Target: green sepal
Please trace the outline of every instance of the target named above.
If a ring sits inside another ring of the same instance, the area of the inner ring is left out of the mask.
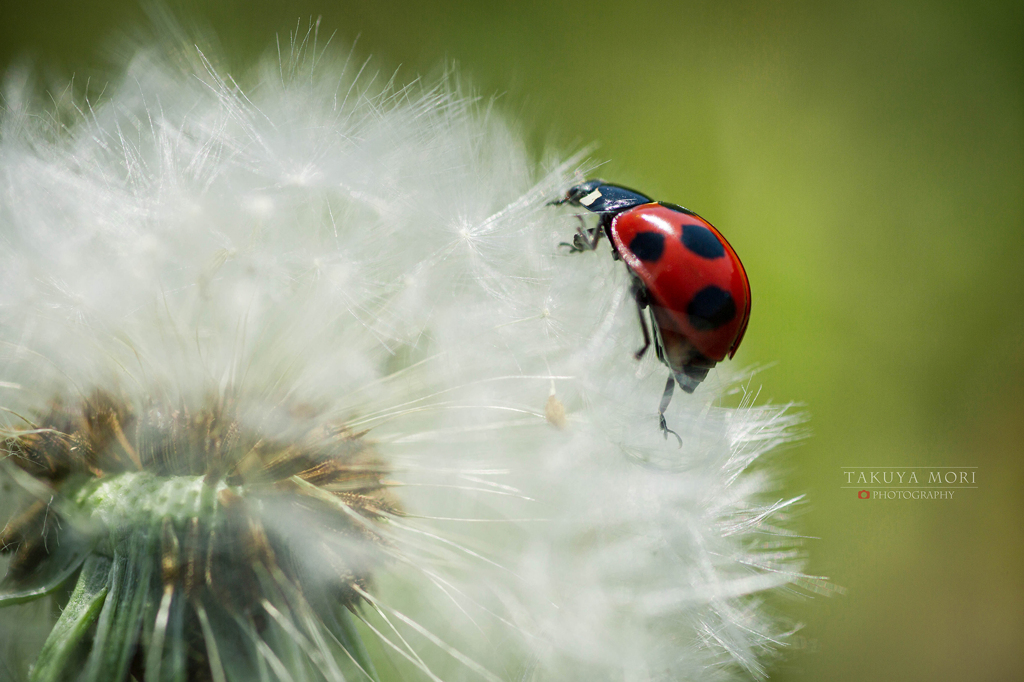
[[[60,588],[81,566],[95,545],[95,534],[78,527],[74,521],[65,518],[54,522],[61,524],[53,538],[49,540],[47,556],[30,573],[19,575],[9,567],[7,574],[0,582],[0,608],[11,605],[34,600],[44,596]]]
[[[333,610],[334,620],[328,623],[325,618],[325,623],[346,650],[352,657],[354,663],[360,667],[362,672],[373,682],[381,682],[360,634],[355,625],[355,620],[348,607],[342,604],[336,604]]]
[[[180,590],[168,589],[161,593],[154,590],[148,603],[144,619],[143,640],[145,644],[145,671],[144,682],[186,682],[187,675],[186,644],[184,634],[184,623],[186,615],[186,601]]]
[[[150,579],[155,570],[158,557],[151,533],[131,533],[116,544],[111,575],[109,591],[98,621],[91,651],[80,682],[108,682],[127,679],[127,674],[142,628],[142,622],[146,612],[145,606],[150,597]]]
[[[59,619],[51,631],[30,674],[30,682],[56,682],[69,679],[77,673],[80,668],[78,659],[84,659],[88,649],[87,641],[108,594],[112,563],[109,558],[94,555],[85,560],[75,588]]]
[[[15,578],[8,574],[0,583],[0,608],[37,599],[57,590],[67,581],[82,564],[89,552],[89,546],[69,547],[74,543],[68,542],[69,550],[59,549],[29,575],[22,578]]]
[[[253,642],[252,636],[256,629],[254,625],[240,617],[234,618],[214,602],[209,603],[209,608],[201,601],[196,601],[193,607],[199,619],[206,648],[213,682],[250,682],[257,680],[264,682],[273,682],[265,668],[260,666],[261,660]]]

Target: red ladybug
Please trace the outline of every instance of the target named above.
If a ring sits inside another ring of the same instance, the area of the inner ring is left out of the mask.
[[[613,258],[624,260],[632,276],[632,288],[645,343],[635,356],[640,359],[652,343],[643,309],[649,309],[657,356],[671,370],[659,408],[660,425],[666,438],[669,432],[664,415],[677,381],[686,393],[692,393],[717,362],[734,355],[743,337],[749,319],[751,300],[749,282],[738,256],[723,236],[709,223],[693,212],[674,204],[658,202],[633,190],[599,180],[591,180],[571,188],[564,198],[553,203],[580,206],[600,215],[598,226],[589,230],[579,229],[570,248],[572,252],[595,249],[603,234],[613,245]]]

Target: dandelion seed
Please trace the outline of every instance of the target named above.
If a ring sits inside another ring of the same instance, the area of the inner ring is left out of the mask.
[[[236,81],[192,48],[186,67],[141,49],[99,102],[80,101],[48,119],[22,73],[7,78],[0,132],[0,455],[3,579],[0,583],[0,667],[12,677],[43,681],[490,679],[728,679],[763,675],[765,655],[785,645],[788,629],[767,616],[760,594],[803,581],[797,538],[784,524],[794,502],[766,498],[771,470],[751,468],[762,453],[791,438],[798,419],[782,407],[718,407],[729,381],[713,371],[697,393],[674,400],[670,416],[684,446],[665,445],[650,407],[664,379],[657,361],[631,362],[636,330],[624,273],[608,259],[566,258],[556,246],[575,230],[575,219],[545,205],[578,179],[579,157],[537,169],[514,130],[451,83],[377,86],[333,58],[313,29],[283,45],[281,58]]]

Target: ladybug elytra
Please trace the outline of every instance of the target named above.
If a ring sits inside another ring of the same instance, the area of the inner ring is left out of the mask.
[[[751,300],[749,282],[738,256],[723,236],[711,224],[693,212],[675,204],[659,202],[633,190],[594,179],[571,188],[563,198],[552,203],[583,207],[599,216],[598,226],[590,229],[579,228],[569,251],[594,250],[603,234],[613,245],[613,256],[627,265],[645,344],[634,355],[640,360],[653,342],[644,311],[649,311],[656,355],[671,370],[659,408],[660,426],[666,438],[669,432],[664,416],[677,382],[686,393],[692,393],[716,363],[734,355],[742,339],[749,319]]]

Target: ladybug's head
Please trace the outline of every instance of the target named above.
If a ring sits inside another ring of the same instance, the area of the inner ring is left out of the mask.
[[[652,199],[633,190],[618,185],[610,184],[598,179],[594,179],[570,188],[563,199],[551,203],[558,205],[567,203],[574,206],[581,206],[592,212],[602,214],[616,214],[633,207],[653,202]]]

